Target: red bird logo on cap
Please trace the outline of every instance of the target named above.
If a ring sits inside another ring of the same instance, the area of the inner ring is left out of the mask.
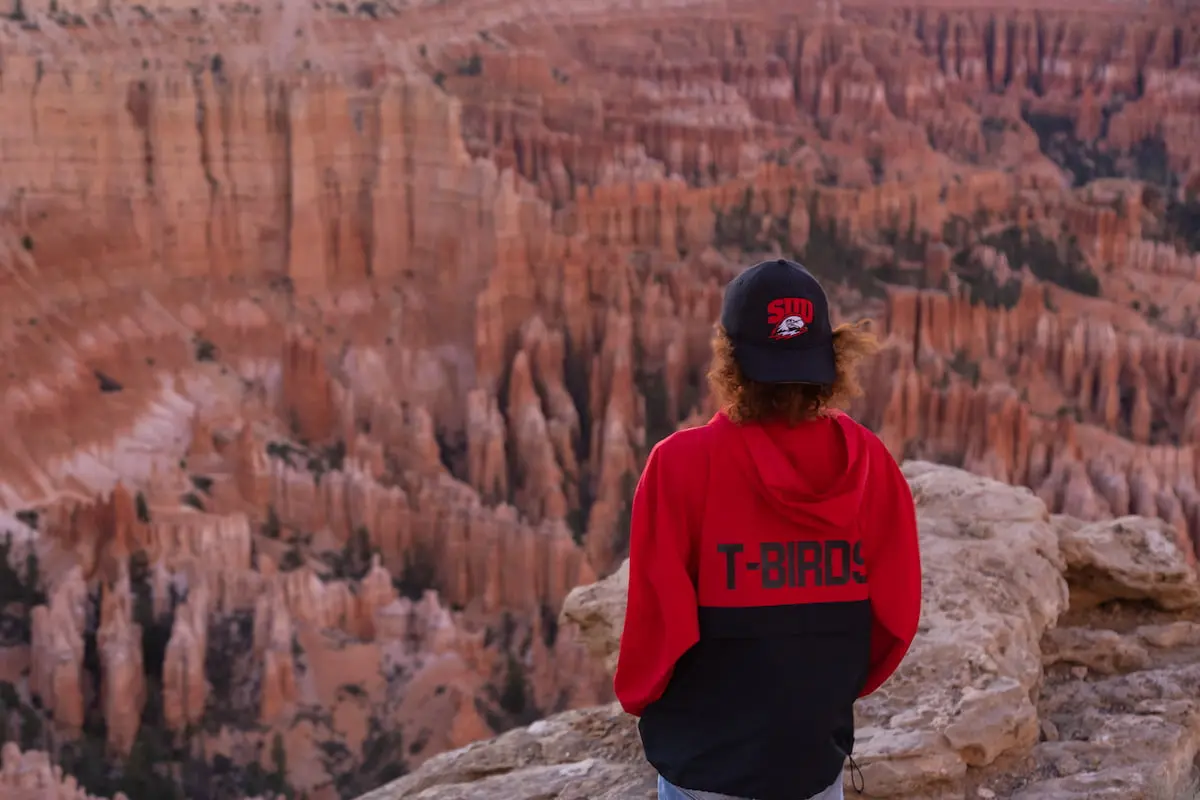
[[[767,321],[773,328],[770,338],[774,340],[789,339],[806,332],[813,316],[813,305],[807,298],[780,298],[770,302],[767,307]]]

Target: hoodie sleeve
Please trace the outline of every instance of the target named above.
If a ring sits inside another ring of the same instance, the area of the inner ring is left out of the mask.
[[[873,617],[868,676],[860,696],[866,696],[880,687],[897,669],[915,637],[921,610],[922,582],[917,523],[911,490],[894,459],[881,444],[873,455],[863,534],[864,556],[868,577],[868,587]]]
[[[615,693],[625,711],[636,716],[661,696],[671,677],[676,662],[699,638],[695,583],[691,577],[692,547],[684,494],[674,490],[671,478],[678,479],[678,469],[664,470],[663,446],[667,439],[652,450],[635,492],[630,523],[630,551],[627,607],[614,682]]]

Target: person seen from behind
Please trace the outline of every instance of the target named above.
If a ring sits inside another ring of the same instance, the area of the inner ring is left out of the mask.
[[[860,325],[831,326],[827,298],[817,280],[798,264],[780,259],[760,263],[742,272],[726,288],[709,379],[721,409],[706,425],[676,432],[653,447],[636,490],[632,508],[628,604],[613,687],[624,710],[636,716],[647,759],[658,770],[661,800],[842,800],[842,771],[854,745],[853,702],[879,688],[896,670],[915,637],[921,605],[921,569],[913,497],[894,459],[875,435],[836,408],[861,392],[856,376],[857,363],[876,348],[875,339]]]

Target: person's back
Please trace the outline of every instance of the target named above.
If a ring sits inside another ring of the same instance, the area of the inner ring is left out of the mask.
[[[742,274],[728,289],[710,377],[724,408],[705,426],[678,432],[654,447],[637,488],[632,517],[628,608],[614,686],[624,709],[642,718],[639,725],[648,761],[660,772],[660,795],[791,800],[841,798],[841,768],[854,747],[853,701],[877,688],[895,670],[914,637],[920,608],[920,570],[912,496],[894,460],[876,437],[846,415],[827,408],[854,391],[853,364],[872,341],[853,326],[832,331],[820,286],[797,265],[781,261],[763,263]]]

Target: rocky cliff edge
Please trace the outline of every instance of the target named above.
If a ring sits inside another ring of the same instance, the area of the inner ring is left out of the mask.
[[[1200,581],[1163,522],[1135,517],[1087,524],[1048,513],[1043,502],[1027,490],[927,462],[906,462],[903,468],[917,504],[925,576],[923,617],[914,647],[893,679],[856,707],[858,734],[855,757],[865,775],[865,797],[934,800],[965,797],[1053,800],[1176,800],[1187,793],[1200,740],[1200,667],[1189,648],[1200,647],[1200,626],[1190,618],[1200,599]],[[567,712],[433,758],[410,774],[359,800],[543,800],[594,800],[656,797],[654,772],[642,758],[635,722],[615,704]],[[613,664],[625,610],[627,566],[600,582],[575,589],[566,600],[561,617],[579,628],[596,657]]]

